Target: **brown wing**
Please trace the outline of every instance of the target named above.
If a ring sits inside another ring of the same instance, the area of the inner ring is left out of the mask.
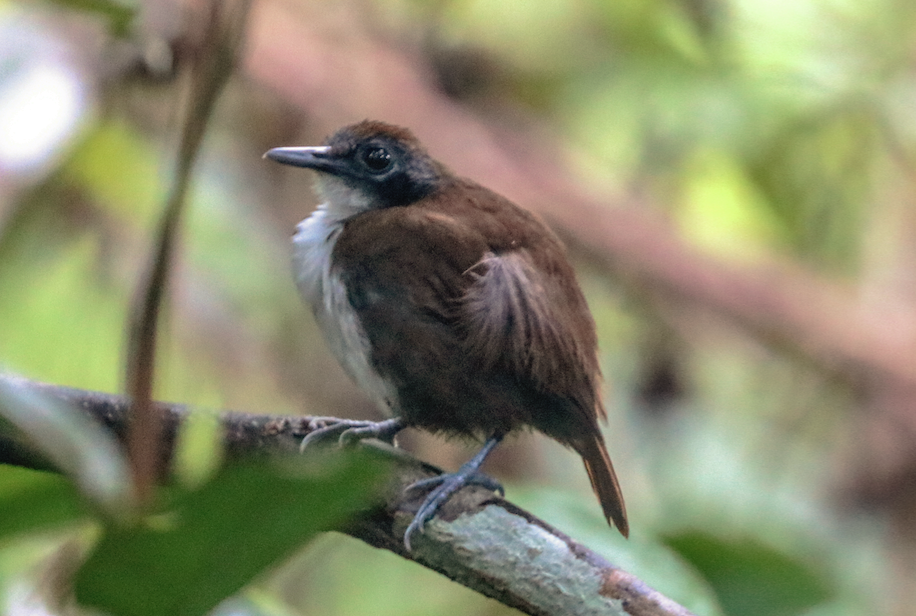
[[[483,365],[489,366],[508,361],[519,378],[529,380],[542,392],[570,399],[579,407],[585,424],[592,425],[605,414],[599,398],[600,374],[596,354],[597,344],[594,323],[561,242],[538,218],[496,194],[472,182],[459,180],[452,188],[423,203],[423,209],[453,220],[457,229],[472,230],[477,244],[485,247],[465,273],[467,286],[461,301],[460,318],[468,352],[477,356]]]
[[[484,365],[491,366],[507,358],[519,376],[531,379],[540,390],[570,397],[580,401],[584,408],[593,412],[596,407],[596,384],[597,371],[593,363],[595,349],[588,315],[579,314],[582,308],[555,277],[536,269],[530,250],[523,248],[501,254],[487,253],[471,271],[476,277],[462,301],[462,314],[469,352],[479,355]]]

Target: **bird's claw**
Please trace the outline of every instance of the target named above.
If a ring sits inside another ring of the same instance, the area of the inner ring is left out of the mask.
[[[505,495],[505,491],[502,485],[496,480],[485,474],[477,472],[468,476],[463,485],[475,485],[491,491],[496,492],[503,498]],[[427,489],[431,487],[442,483],[444,479],[450,476],[449,473],[437,476],[419,480],[409,485],[405,488],[405,492]]]
[[[353,420],[330,417],[313,417],[308,424],[310,431],[303,439],[300,445],[300,452],[305,451],[309,446],[333,438],[337,439],[339,446],[344,447],[351,446],[367,438],[376,438],[392,445],[396,434],[403,428],[403,424],[398,418],[377,422],[362,420]]]

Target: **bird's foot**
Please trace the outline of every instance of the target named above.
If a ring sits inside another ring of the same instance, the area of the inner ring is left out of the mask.
[[[303,439],[300,445],[300,451],[304,451],[308,447],[316,443],[336,438],[339,445],[343,447],[352,445],[365,439],[374,438],[392,444],[397,433],[403,429],[403,423],[398,417],[378,422],[344,419],[333,417],[315,417],[310,420],[308,425],[310,432]]]
[[[427,495],[404,534],[404,544],[408,552],[411,551],[411,537],[416,531],[421,531],[425,525],[435,514],[444,502],[455,492],[468,485],[477,485],[504,495],[504,488],[496,481],[479,471],[486,457],[499,442],[503,436],[499,436],[488,440],[481,451],[454,473],[448,473],[418,481],[405,488],[406,492],[434,487]]]
[[[496,492],[501,496],[505,496],[505,491],[502,485],[498,481],[483,473],[475,472],[467,477],[465,481],[462,485],[475,485],[491,491]],[[460,473],[448,473],[416,481],[405,488],[405,492],[419,491],[439,486],[450,477],[454,477]]]
[[[427,522],[432,519],[443,503],[455,492],[468,485],[477,485],[500,494],[504,496],[504,489],[497,481],[473,468],[468,470],[464,466],[455,473],[449,473],[417,481],[406,488],[407,492],[435,487],[427,495],[404,534],[404,543],[407,550],[411,551],[411,537],[416,531],[421,531]]]

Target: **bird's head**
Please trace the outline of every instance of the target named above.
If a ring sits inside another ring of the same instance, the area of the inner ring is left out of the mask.
[[[269,150],[264,156],[279,163],[312,169],[318,173],[318,189],[330,210],[345,218],[368,210],[407,205],[416,202],[434,192],[446,173],[442,166],[429,156],[411,132],[406,129],[380,122],[368,120],[342,128],[326,140],[324,146],[310,147],[280,147]]]

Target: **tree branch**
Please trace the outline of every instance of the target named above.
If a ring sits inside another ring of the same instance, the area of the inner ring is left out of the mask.
[[[440,573],[461,584],[528,614],[543,616],[563,614],[622,616],[688,616],[690,612],[530,513],[482,488],[470,486],[454,495],[414,541],[414,551],[406,552],[402,536],[420,502],[405,497],[403,488],[416,480],[441,472],[395,448],[368,444],[396,462],[397,473],[385,501],[340,530],[373,546],[390,551]],[[224,412],[221,417],[226,458],[295,454],[302,437],[308,433],[309,418]],[[109,430],[123,446],[127,433],[129,402],[122,396],[44,384],[0,374],[4,386],[21,388],[78,409]],[[44,470],[54,470],[50,461],[18,433],[0,431],[0,463]],[[160,476],[165,478],[174,449],[175,436],[188,411],[184,405],[156,403],[163,418]]]

